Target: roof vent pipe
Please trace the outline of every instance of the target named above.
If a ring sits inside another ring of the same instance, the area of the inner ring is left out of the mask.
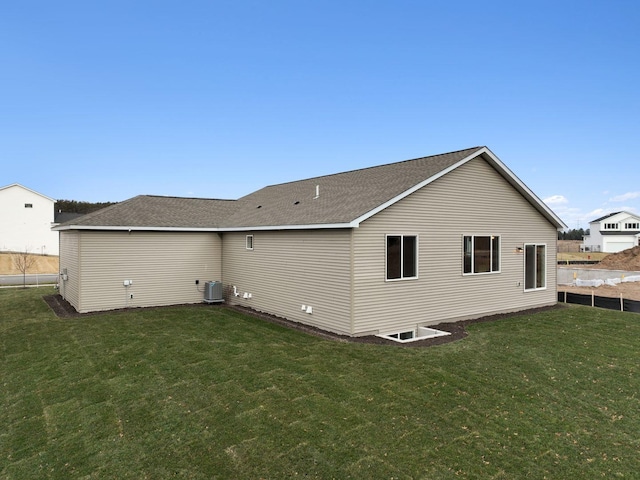
[[[316,189],[314,200],[315,199],[319,198],[319,185],[316,185],[315,189]]]

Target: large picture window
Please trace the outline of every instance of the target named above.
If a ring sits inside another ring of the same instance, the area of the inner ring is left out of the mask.
[[[500,236],[463,236],[463,274],[494,273],[500,271]]]
[[[540,244],[525,244],[525,290],[533,290],[546,288],[546,245]]]
[[[393,280],[417,278],[418,238],[416,235],[387,235],[386,240],[386,280]]]

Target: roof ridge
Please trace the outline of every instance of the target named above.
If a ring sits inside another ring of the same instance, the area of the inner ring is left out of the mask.
[[[388,166],[401,164],[429,158],[434,158],[449,155],[451,155],[466,151],[476,151],[487,147],[483,146],[472,147],[444,153],[420,157],[377,165],[338,172],[324,175],[320,175],[313,177],[268,185],[262,188],[275,187],[317,179],[332,177],[345,174],[380,168]]]
[[[217,198],[195,197],[186,197],[174,195],[163,195],[147,194],[137,196],[141,197],[147,197],[158,198],[171,199],[169,198],[177,199],[192,200],[215,201],[227,201],[231,202],[238,201],[235,199],[223,199]]]
[[[636,215],[635,213],[624,210],[619,210],[621,211],[611,212],[600,217],[590,221],[589,223],[592,223],[599,222],[607,218],[623,213],[631,216],[635,218],[640,218],[640,215]]]

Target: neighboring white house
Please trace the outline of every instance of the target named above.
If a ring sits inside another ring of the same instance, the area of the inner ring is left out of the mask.
[[[59,234],[51,229],[54,223],[55,200],[18,184],[12,184],[0,188],[0,251],[28,251],[32,253],[54,255],[59,255]]]
[[[584,237],[582,248],[587,251],[614,253],[640,245],[640,217],[624,211],[609,214],[594,220],[590,222],[590,234]]]

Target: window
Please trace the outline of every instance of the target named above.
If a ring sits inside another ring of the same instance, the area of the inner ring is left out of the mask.
[[[29,203],[25,203],[25,208],[33,208],[33,204]]]
[[[417,260],[418,238],[416,235],[388,235],[386,238],[386,280],[392,280],[417,278]]]
[[[604,229],[607,230],[611,230],[618,229],[619,225],[618,223],[605,223],[604,225]]]
[[[249,250],[253,250],[253,235],[247,235],[246,238],[246,249]]]
[[[636,230],[640,229],[640,224],[638,223],[625,223],[625,229],[628,230]]]
[[[406,331],[408,332],[404,332],[396,333],[388,335],[388,337],[395,339],[402,340],[408,340],[413,338],[414,336],[414,331]]]
[[[495,273],[500,271],[500,236],[463,236],[463,274]]]
[[[533,290],[546,288],[546,245],[540,244],[525,244],[525,253],[524,257],[525,265],[525,290]]]

